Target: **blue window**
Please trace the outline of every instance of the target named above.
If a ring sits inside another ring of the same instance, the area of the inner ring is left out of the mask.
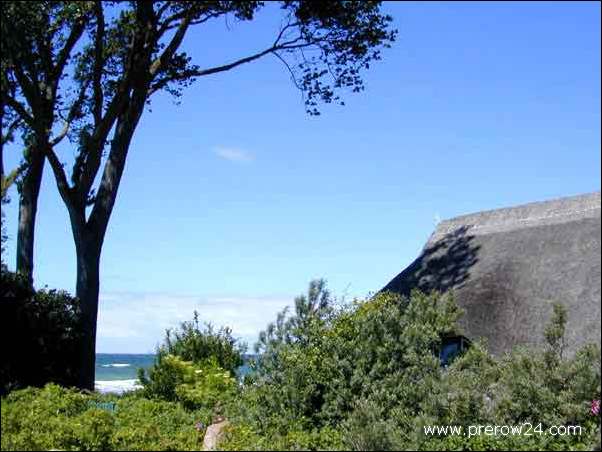
[[[439,358],[442,366],[448,366],[454,359],[462,354],[467,350],[470,345],[470,341],[462,336],[451,336],[442,338],[441,346],[439,352]]]

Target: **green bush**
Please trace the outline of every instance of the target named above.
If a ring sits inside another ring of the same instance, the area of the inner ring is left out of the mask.
[[[70,450],[199,450],[204,430],[195,428],[198,422],[206,423],[211,420],[201,412],[189,411],[177,403],[145,399],[132,395],[122,397],[94,394],[87,394],[50,384],[43,389],[33,388],[14,391],[2,400],[2,435],[1,442],[2,450],[47,450],[51,449]]]
[[[394,450],[398,449],[400,435],[397,430],[398,427],[389,419],[384,415],[382,407],[378,406],[375,402],[367,400],[359,400],[356,404],[352,412],[343,424],[343,442],[346,449],[351,450],[369,451],[386,450]]]
[[[188,409],[204,409],[218,415],[231,402],[238,388],[234,373],[243,362],[242,355],[246,347],[240,344],[232,337],[230,328],[222,328],[216,331],[209,323],[200,328],[197,312],[195,312],[193,321],[183,322],[178,330],[168,330],[163,344],[159,347],[153,366],[147,371],[140,369],[138,374],[142,387],[141,393],[144,397],[179,402]]]
[[[245,384],[239,405],[228,412],[232,421],[224,445],[231,449],[270,448],[318,450],[343,447],[355,450],[582,450],[599,446],[600,418],[590,412],[591,400],[600,400],[600,351],[598,346],[587,346],[570,358],[563,355],[566,312],[559,306],[554,307],[554,317],[546,330],[547,345],[542,349],[519,348],[501,357],[492,357],[487,353],[485,344],[477,343],[447,366],[441,366],[437,353],[445,336],[462,334],[455,324],[461,313],[450,296],[415,292],[409,297],[380,293],[365,301],[357,301],[346,307],[337,307],[321,280],[311,284],[307,296],[297,297],[293,313],[282,312],[260,337],[258,348],[259,355]],[[455,425],[467,430],[470,425],[519,425],[527,422],[544,427],[578,425],[583,428],[583,435],[445,436],[427,436],[423,428],[429,425]],[[338,441],[328,441],[324,431],[332,432]]]
[[[243,363],[242,355],[247,347],[239,343],[232,335],[231,328],[223,327],[217,330],[209,323],[200,326],[198,314],[195,310],[192,321],[181,322],[179,328],[167,330],[163,343],[157,351],[158,357],[169,355],[177,356],[186,361],[202,364],[209,359],[215,359],[218,366],[234,374]]]
[[[311,282],[308,294],[297,298],[294,312],[289,316],[283,311],[261,336],[257,349],[260,354],[246,383],[239,410],[230,414],[234,419],[246,425],[256,434],[269,436],[269,444],[288,436],[291,431],[320,431],[326,428],[341,432],[342,425],[369,439],[357,441],[364,445],[374,440],[392,425],[387,419],[401,403],[406,407],[409,415],[419,411],[419,403],[429,391],[429,376],[439,374],[439,358],[432,352],[438,349],[442,337],[455,331],[454,323],[459,314],[451,298],[435,295],[427,296],[415,293],[411,301],[392,294],[380,294],[365,302],[355,302],[351,306],[338,308],[326,289],[323,281]],[[355,422],[349,417],[360,419],[362,411],[358,407],[363,401],[379,408],[379,418],[387,422],[368,426],[376,431],[363,433],[358,432],[359,421]],[[387,438],[380,438],[374,448],[392,444]]]
[[[255,422],[285,431],[291,423],[320,428],[339,424],[352,412],[357,401],[364,399],[372,401],[382,407],[386,414],[403,400],[405,406],[418,410],[418,403],[430,389],[424,383],[428,376],[439,372],[439,360],[430,350],[437,349],[443,335],[453,331],[458,312],[450,299],[434,295],[430,296],[415,294],[411,302],[397,295],[379,294],[372,299],[335,312],[334,305],[322,283],[312,283],[307,297],[298,297],[294,315],[287,320],[284,313],[260,337],[259,349],[260,355],[245,395],[259,411],[246,414],[254,416]]]
[[[340,431],[330,427],[325,427],[321,429],[314,429],[310,430],[297,428],[293,426],[284,434],[275,433],[268,435],[260,434],[247,424],[231,424],[225,428],[224,435],[219,444],[220,450],[244,451],[248,450],[263,451],[296,450],[343,450],[344,446],[343,439]]]
[[[160,357],[158,362],[149,370],[149,376],[142,375],[142,386],[141,395],[148,398],[157,398],[169,401],[178,401],[188,409],[204,409],[210,411],[218,409],[231,401],[237,390],[237,382],[231,373],[218,366],[216,359],[208,359],[201,365],[196,365],[189,361],[184,361],[180,357],[172,355],[166,355]]]
[[[294,312],[282,312],[260,337],[258,355],[242,387],[236,382],[232,367],[241,351],[227,330],[200,329],[196,318],[174,335],[169,335],[151,371],[142,374],[143,389],[121,396],[82,393],[53,385],[14,391],[2,399],[2,450],[198,450],[205,428],[219,413],[230,419],[219,447],[230,450],[600,450],[600,416],[593,413],[592,400],[600,400],[600,348],[588,345],[569,358],[563,354],[566,312],[558,305],[545,335],[546,345],[541,349],[518,348],[498,358],[488,355],[485,344],[477,342],[448,365],[442,366],[437,353],[444,337],[461,333],[455,323],[461,314],[450,295],[413,293],[409,298],[384,293],[338,308],[322,281],[314,281],[307,294],[296,299]],[[459,426],[467,432],[471,425],[518,426],[528,422],[543,429],[554,426],[581,426],[581,435],[430,435],[423,430],[427,426]]]
[[[17,274],[2,269],[0,279],[0,323],[2,355],[2,362],[0,366],[0,394],[5,394],[14,389],[30,386],[42,386],[49,382],[53,382],[66,386],[74,385],[77,377],[77,367],[73,359],[76,354],[77,342],[80,336],[79,325],[79,302],[65,291],[47,290],[35,291],[26,279]]]

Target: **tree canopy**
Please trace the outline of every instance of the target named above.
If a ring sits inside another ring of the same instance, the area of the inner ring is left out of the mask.
[[[29,169],[23,179],[19,232],[22,237],[24,266],[31,279],[35,214],[44,161],[49,162],[61,197],[68,211],[77,255],[76,294],[81,301],[84,336],[81,349],[82,387],[91,387],[93,383],[96,324],[98,306],[100,254],[108,224],[115,202],[131,141],[145,108],[155,93],[164,91],[178,97],[189,84],[202,77],[221,73],[270,55],[281,61],[295,85],[303,94],[307,113],[317,115],[319,103],[342,102],[341,91],[359,92],[364,88],[362,74],[396,38],[396,31],[390,27],[392,18],[380,11],[380,2],[346,1],[282,1],[277,4],[281,17],[281,25],[274,33],[274,38],[261,49],[244,56],[224,56],[224,63],[207,67],[191,58],[181,46],[189,29],[229,15],[242,22],[252,21],[267,5],[263,2],[221,1],[196,2],[186,1],[88,2],[3,2],[0,7],[2,21],[2,136],[10,139],[19,130],[24,147],[24,160]],[[71,171],[67,172],[56,146],[66,139],[77,150]]]
[[[343,102],[339,94],[343,88],[357,93],[365,88],[360,73],[381,57],[381,51],[395,41],[396,31],[390,28],[391,17],[380,12],[379,2],[345,1],[330,2],[296,1],[281,1],[282,24],[271,43],[249,55],[230,59],[220,65],[207,68],[194,61],[180,48],[187,30],[223,16],[233,16],[240,21],[251,21],[265,6],[264,2],[234,2],[230,1],[202,2],[173,1],[161,2],[99,2],[3,2],[2,7],[2,127],[8,132],[19,127],[26,145],[36,136],[44,138],[43,151],[50,163],[62,197],[70,211],[80,218],[86,206],[92,206],[89,219],[77,218],[80,222],[102,225],[108,221],[129,141],[145,105],[156,92],[166,91],[175,96],[182,96],[182,89],[198,78],[227,71],[269,55],[278,58],[289,72],[293,83],[303,94],[308,114],[319,114],[319,103]],[[67,137],[79,149],[71,171],[67,173],[54,147]],[[99,186],[93,186],[108,150],[108,159]]]

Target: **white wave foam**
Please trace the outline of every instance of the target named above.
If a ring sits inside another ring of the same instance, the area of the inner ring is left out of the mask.
[[[105,368],[116,367],[114,368],[130,367],[130,364],[122,363],[111,363],[113,364],[109,364],[101,365],[101,367]]]
[[[98,392],[103,393],[111,393],[122,394],[125,392],[130,391],[141,388],[138,379],[131,379],[129,380],[99,380],[95,381],[95,388]]]

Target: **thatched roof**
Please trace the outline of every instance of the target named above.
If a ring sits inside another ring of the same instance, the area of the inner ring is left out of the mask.
[[[560,302],[568,308],[567,342],[568,352],[573,353],[579,346],[589,342],[600,342],[601,322],[601,205],[599,192],[591,194],[483,212],[459,217],[440,223],[419,257],[382,289],[407,294],[415,287],[424,290],[454,291],[459,305],[465,310],[461,325],[467,338],[487,338],[490,352],[498,354],[518,344],[541,344],[543,337],[543,330],[550,316],[553,302]]]

